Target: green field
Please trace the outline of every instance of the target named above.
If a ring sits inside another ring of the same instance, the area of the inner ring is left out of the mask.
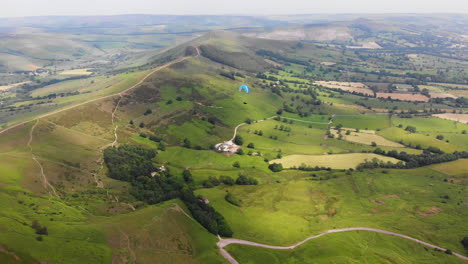
[[[350,116],[336,116],[333,121],[334,126],[340,124],[344,127],[351,128],[356,128],[370,130],[384,129],[385,128],[390,127],[390,118],[386,115],[352,115]]]
[[[391,127],[393,128],[388,128],[381,131],[377,133],[379,135],[390,140],[397,142],[402,142],[405,144],[410,144],[410,143],[414,146],[419,145],[424,148],[430,147],[431,146],[439,148],[443,151],[448,152],[460,151],[465,149],[463,146],[452,144],[435,138],[435,135],[429,135],[417,133],[410,133],[401,128]]]
[[[326,174],[319,174],[315,177],[308,173],[303,173],[304,180],[299,180],[255,186],[240,186],[198,190],[198,193],[208,198],[215,208],[225,216],[234,230],[235,237],[252,241],[276,245],[288,245],[328,229],[361,226],[366,226],[395,231],[446,247],[459,252],[464,252],[459,240],[461,234],[459,228],[466,230],[462,223],[466,215],[463,205],[459,203],[464,196],[463,186],[443,181],[444,175],[424,168],[423,169],[399,171],[394,170],[384,173],[378,170],[350,175],[330,173],[339,177],[315,182],[314,178],[325,178]],[[240,208],[228,203],[222,199],[227,190],[242,203]],[[446,194],[451,194],[448,200],[440,198]]]
[[[431,132],[454,133],[460,133],[464,130],[468,130],[468,124],[458,123],[460,122],[451,121],[433,117],[428,118],[392,118],[392,125],[397,126],[401,124],[405,129],[408,125],[416,127],[417,132]]]

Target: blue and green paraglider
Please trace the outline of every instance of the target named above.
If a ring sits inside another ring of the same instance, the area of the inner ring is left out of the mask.
[[[250,89],[247,85],[243,84],[245,85],[241,85],[239,88],[239,91],[243,91],[241,90],[246,91],[244,92],[248,94],[250,93]]]

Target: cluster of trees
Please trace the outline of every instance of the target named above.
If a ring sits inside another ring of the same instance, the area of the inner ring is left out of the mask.
[[[233,186],[234,184],[241,185],[257,185],[258,181],[254,178],[243,175],[241,175],[235,180],[229,176],[220,176],[219,178],[211,176],[206,180],[202,183],[205,188],[210,188],[221,185],[222,184],[230,186]]]
[[[272,171],[275,172],[279,172],[283,170],[283,167],[281,163],[271,163],[273,164],[269,164],[268,168]]]
[[[441,151],[438,153],[431,152],[430,150],[424,150],[422,154],[417,155],[413,154],[409,154],[405,152],[397,152],[396,150],[392,150],[387,152],[378,148],[373,151],[377,154],[395,158],[401,160],[395,164],[390,162],[384,162],[377,159],[374,159],[370,161],[366,161],[357,166],[358,169],[375,168],[392,168],[407,169],[414,168],[440,163],[452,161],[463,158],[468,158],[468,152],[464,151],[460,152],[449,153],[445,153]]]
[[[140,137],[147,138],[151,140],[152,141],[156,142],[160,142],[164,139],[163,138],[153,135],[149,135],[145,133],[141,132],[140,135]]]
[[[36,234],[41,235],[48,235],[48,230],[46,226],[42,226],[37,220],[34,220],[32,223],[31,227],[35,230]]]
[[[204,200],[200,197],[195,196],[192,190],[185,186],[180,192],[180,197],[187,207],[195,219],[211,233],[226,237],[232,237],[233,232],[223,216],[219,213],[212,207],[204,202]]]
[[[236,76],[243,78],[245,78],[245,75],[241,74],[243,73],[237,72],[229,72],[221,71],[219,74],[224,77],[228,78],[232,80],[236,80]]]
[[[407,126],[405,129],[405,131],[407,131],[411,133],[416,133],[417,130],[416,127],[412,126]]]
[[[256,130],[255,129],[254,134],[261,136],[263,136],[263,131],[261,130]]]
[[[279,116],[277,116],[273,118],[275,121],[283,121],[281,122],[286,123],[292,124],[294,123],[293,120],[289,119],[289,120],[286,118],[281,119],[281,117]]]
[[[305,171],[318,171],[325,170],[330,171],[332,170],[331,167],[324,167],[314,166],[316,167],[305,165],[306,164],[301,164],[301,165],[297,167],[293,167],[290,169],[295,169]]]
[[[279,125],[275,125],[274,129],[276,129],[280,131],[289,132],[291,132],[291,127],[288,127],[283,125],[277,126]]]
[[[235,144],[240,146],[243,145],[244,141],[242,137],[240,135],[236,135],[233,141]]]
[[[91,93],[91,91],[80,92],[78,91],[73,91],[75,92],[59,93],[53,93],[46,95],[48,96],[33,97],[33,100],[37,100],[52,99],[59,97],[64,97],[73,96],[81,94]]]
[[[185,183],[193,181],[191,173],[184,171],[183,176],[184,181],[178,178],[173,176],[167,168],[156,168],[152,161],[156,156],[156,151],[139,146],[129,145],[123,145],[117,148],[111,147],[104,150],[104,160],[109,170],[110,177],[114,179],[130,182],[132,186],[131,194],[139,200],[152,204],[175,198],[181,198],[196,220],[212,233],[224,236],[232,236],[232,232],[230,228],[223,217],[210,206],[206,204],[200,197],[196,197],[191,189]]]

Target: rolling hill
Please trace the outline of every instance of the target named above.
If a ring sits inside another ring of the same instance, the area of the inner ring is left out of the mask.
[[[405,52],[379,54],[369,48],[359,52],[333,45],[300,41],[309,38],[355,44],[376,36],[365,36],[364,23],[372,34],[381,34],[394,26],[362,20],[348,22],[336,22],[329,25],[295,26],[299,35],[283,37],[284,27],[248,36],[242,32],[213,31],[156,54],[137,55],[138,61],[122,62],[121,67],[94,71],[90,76],[42,84],[43,79],[4,93],[0,115],[5,127],[0,132],[0,196],[5,203],[0,204],[0,261],[45,263],[229,263],[216,244],[221,231],[234,238],[275,245],[289,245],[326,230],[362,226],[382,229],[409,236],[448,249],[444,252],[395,237],[354,231],[344,234],[335,234],[309,242],[290,252],[235,245],[224,248],[239,261],[249,263],[375,262],[462,263],[451,251],[466,255],[466,249],[460,241],[466,236],[466,176],[463,160],[468,157],[467,136],[464,125],[430,117],[434,112],[463,110],[467,102],[462,99],[432,99],[426,103],[393,100],[319,85],[316,81],[337,81],[343,87],[359,81],[374,92],[424,93],[414,88],[431,81],[445,92],[448,83],[464,88],[463,62],[438,56],[415,67]],[[214,147],[221,142],[241,150],[222,153]],[[99,48],[83,48],[87,57],[99,54]],[[353,141],[346,138],[366,133],[374,136]],[[250,85],[250,94],[238,90],[241,84]],[[433,124],[443,124],[445,129],[431,130]],[[453,167],[449,172],[444,165],[448,160]],[[440,72],[448,64],[452,70]],[[62,51],[68,57],[73,49]],[[382,157],[382,163],[373,157]]]

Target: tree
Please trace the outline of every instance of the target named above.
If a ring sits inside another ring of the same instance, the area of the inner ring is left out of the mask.
[[[251,149],[255,148],[254,143],[249,143],[247,146],[247,148],[251,148]]]
[[[238,168],[240,168],[240,164],[237,160],[236,162],[234,162],[232,166]]]
[[[437,134],[436,139],[441,140],[445,139],[444,138],[444,136],[442,135],[438,135]]]
[[[193,181],[193,177],[191,173],[188,169],[185,169],[182,174],[183,178],[186,183],[192,183]]]
[[[144,122],[141,122],[139,125],[140,128],[144,128],[145,126]]]
[[[220,176],[220,182],[224,183],[223,184],[231,186],[235,184],[235,180],[232,177],[228,176]]]
[[[183,142],[183,147],[187,148],[191,148],[191,141],[187,138],[185,138]]]
[[[405,129],[405,131],[407,131],[411,133],[416,133],[416,129],[417,131],[416,127],[412,126],[407,126]]]
[[[371,144],[372,147],[376,147],[377,146],[376,142],[372,141]]]
[[[166,148],[165,144],[161,142],[158,147],[158,150],[163,151],[167,150],[166,149]]]
[[[151,109],[147,109],[144,114],[144,115],[148,115],[152,113],[152,110]]]
[[[129,123],[130,125],[134,125],[134,121],[132,120],[130,120]]]
[[[251,177],[248,177],[244,175],[240,175],[236,180],[236,184],[241,185],[257,185],[258,183],[259,182],[255,179]]]
[[[283,170],[283,167],[281,163],[273,163],[268,166],[268,167],[271,171],[275,172],[279,172]]]
[[[468,250],[468,237],[465,237],[460,241],[461,243],[464,247],[464,248]]]
[[[236,135],[234,139],[234,142],[235,144],[240,146],[243,145],[243,138],[241,137],[242,136]]]
[[[244,155],[245,154],[242,148],[239,148],[236,152],[236,154],[240,155]]]
[[[41,235],[48,235],[48,231],[47,227],[43,226],[36,220],[34,220],[31,227],[35,230],[36,234]]]
[[[167,101],[166,104],[169,105],[173,103],[173,101],[171,99]]]

